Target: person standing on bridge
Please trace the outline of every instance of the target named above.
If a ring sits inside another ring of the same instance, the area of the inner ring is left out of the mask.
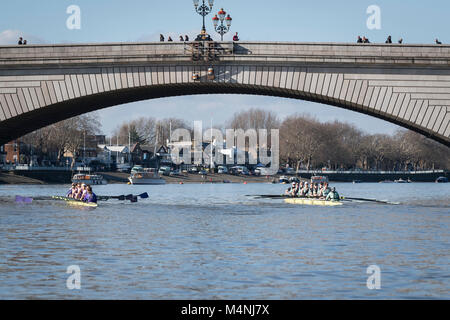
[[[233,41],[239,41],[238,33],[237,31],[233,37]]]
[[[171,36],[168,37],[168,42],[173,42],[173,38],[172,40]]]
[[[370,43],[369,39],[365,37],[363,37],[363,43]]]
[[[403,39],[401,37],[398,41],[399,44],[402,44],[403,43]]]
[[[441,44],[443,43],[441,42],[436,38],[435,40],[436,44],[440,45]]]
[[[161,34],[160,35],[160,42],[164,42],[165,40],[164,36]]]
[[[20,37],[18,43],[18,45],[22,45],[23,43],[23,39],[24,38]]]
[[[385,43],[388,44],[392,44],[392,37],[389,35]]]
[[[357,43],[363,43],[363,38],[362,40],[361,36],[358,36]]]
[[[188,35],[185,35],[185,42],[188,42],[189,40],[189,39]]]

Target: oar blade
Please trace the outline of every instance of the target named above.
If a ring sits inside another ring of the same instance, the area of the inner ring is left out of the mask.
[[[149,196],[147,192],[143,193],[138,196],[142,199],[146,199],[150,197]]]
[[[28,197],[24,197],[16,195],[15,198],[15,202],[18,203],[32,203],[33,199],[34,198]]]

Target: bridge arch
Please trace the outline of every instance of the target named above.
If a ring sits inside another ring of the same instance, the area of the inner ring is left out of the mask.
[[[144,44],[115,44],[58,46],[0,47],[0,144],[50,124],[84,113],[112,106],[136,101],[173,96],[214,93],[267,95],[312,101],[335,106],[367,114],[416,131],[450,147],[450,46],[437,47],[433,46],[367,45],[268,43],[212,43],[198,52],[195,43],[176,43],[170,44],[148,43]]]

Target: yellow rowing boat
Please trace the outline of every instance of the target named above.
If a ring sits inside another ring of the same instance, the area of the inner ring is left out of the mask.
[[[284,200],[286,204],[287,203],[289,204],[304,205],[308,205],[327,206],[338,206],[343,205],[343,203],[338,201],[331,201],[315,199],[301,198],[289,198]]]
[[[58,196],[53,196],[52,198],[54,199],[61,200],[65,201],[68,205],[79,206],[86,207],[90,207],[94,208],[98,207],[98,204],[96,203],[92,203],[84,202],[80,200],[76,200],[71,198]]]

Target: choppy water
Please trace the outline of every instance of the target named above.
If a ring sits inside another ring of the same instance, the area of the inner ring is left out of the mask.
[[[109,185],[95,188],[98,195],[115,195],[148,192],[151,197],[135,204],[111,200],[92,210],[72,208],[60,202],[44,201],[27,204],[15,204],[12,196],[63,194],[68,186],[0,186],[0,299],[62,298],[81,299],[254,299],[431,298],[450,299],[449,237],[450,223],[450,184],[335,184],[342,195],[383,199],[403,202],[398,206],[369,203],[348,203],[340,207],[314,207],[286,205],[280,200],[264,200],[249,198],[246,194],[280,194],[286,186],[265,184],[243,184],[143,186]],[[66,288],[67,266],[78,265],[81,270],[81,290],[70,290]],[[381,290],[369,290],[366,285],[367,278],[366,269],[371,264],[381,268]]]

